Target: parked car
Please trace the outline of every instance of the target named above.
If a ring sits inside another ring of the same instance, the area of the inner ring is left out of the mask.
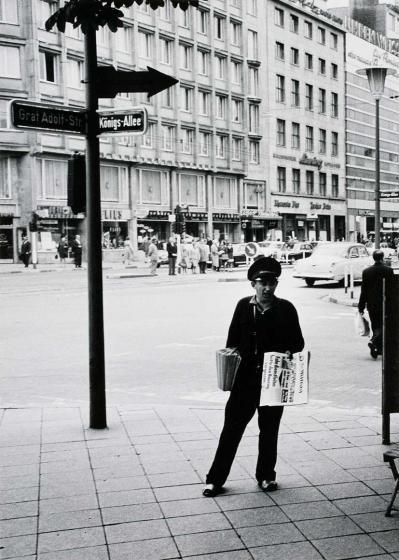
[[[313,252],[313,246],[309,243],[301,242],[297,242],[292,245],[285,243],[280,254],[280,262],[289,264],[293,264],[297,260],[309,257]]]
[[[280,241],[263,241],[258,243],[259,250],[259,254],[266,256],[271,256],[280,261],[280,256],[284,246],[284,242]]]
[[[247,263],[247,259],[245,251],[246,244],[244,243],[234,243],[232,244],[233,248],[233,251],[234,267],[237,267],[241,265],[246,265]]]
[[[314,250],[311,256],[296,262],[293,275],[296,278],[303,278],[308,286],[313,286],[316,280],[332,280],[336,282],[342,283],[344,279],[345,275],[349,273],[349,269],[352,268],[354,276],[354,280],[361,280],[363,270],[367,267],[373,264],[373,260],[367,251],[363,244],[346,242],[330,242],[332,243],[319,244]]]
[[[384,254],[384,258],[390,258],[396,255],[396,250],[390,247],[389,247],[388,243],[384,242],[380,242],[380,248],[383,252]],[[368,242],[364,245],[371,256],[375,249],[375,243],[371,242]]]

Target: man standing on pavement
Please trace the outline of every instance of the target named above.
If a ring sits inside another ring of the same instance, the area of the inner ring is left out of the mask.
[[[370,318],[373,335],[368,345],[370,349],[370,354],[373,359],[382,354],[383,338],[382,340],[383,330],[383,278],[387,282],[394,276],[393,269],[383,263],[384,255],[383,250],[377,249],[373,253],[374,264],[363,271],[362,276],[362,284],[358,307],[359,312],[362,316],[366,307]]]
[[[169,271],[169,275],[174,275],[176,274],[175,270],[176,268],[177,252],[178,254],[177,248],[177,244],[174,238],[170,237],[166,247],[167,249],[168,257]]]
[[[248,269],[247,277],[255,291],[255,295],[243,298],[237,304],[229,330],[226,346],[230,348],[237,348],[241,357],[241,361],[235,378],[230,397],[226,405],[224,425],[213,463],[206,477],[206,486],[202,493],[206,497],[212,497],[222,492],[224,484],[228,476],[241,439],[247,425],[257,409],[259,429],[259,451],[255,476],[262,491],[269,492],[277,489],[275,466],[277,458],[277,446],[279,426],[283,411],[283,406],[260,406],[261,385],[264,353],[274,351],[291,355],[302,350],[305,345],[295,307],[289,301],[278,298],[274,295],[281,272],[281,266],[278,261],[270,257],[259,257]]]
[[[157,275],[156,270],[157,270],[158,262],[158,255],[157,238],[153,237],[150,244],[148,248],[148,257],[150,264],[150,271],[151,275]]]
[[[72,245],[74,254],[74,258],[75,268],[81,268],[82,266],[82,245],[80,237],[81,236],[77,234],[76,236],[75,234],[75,238]]]
[[[21,251],[20,258],[24,264],[25,267],[28,268],[30,260],[31,254],[31,244],[27,236],[23,236],[22,238]]]

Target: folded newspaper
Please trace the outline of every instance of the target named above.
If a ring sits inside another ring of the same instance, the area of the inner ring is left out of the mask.
[[[306,350],[293,355],[293,359],[288,359],[285,353],[271,352],[264,353],[264,362],[262,376],[262,385],[260,402],[260,406],[273,405],[288,405],[303,404],[308,402],[308,372],[310,356],[310,352]]]
[[[219,390],[230,391],[232,388],[237,370],[241,361],[241,357],[236,348],[225,348],[216,351],[216,358],[217,378]]]

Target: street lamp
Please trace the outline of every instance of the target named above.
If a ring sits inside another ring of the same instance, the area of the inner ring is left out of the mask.
[[[379,110],[379,101],[383,95],[386,76],[396,74],[395,70],[386,67],[376,66],[371,66],[366,68],[357,70],[356,73],[359,75],[367,76],[369,86],[371,95],[375,98],[375,147],[376,151],[375,160],[375,218],[374,222],[375,236],[375,249],[380,249],[380,143]]]

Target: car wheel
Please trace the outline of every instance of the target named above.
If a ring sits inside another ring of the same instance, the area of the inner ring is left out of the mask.
[[[305,278],[306,285],[310,287],[312,287],[314,284],[315,283],[315,279],[309,278]]]

